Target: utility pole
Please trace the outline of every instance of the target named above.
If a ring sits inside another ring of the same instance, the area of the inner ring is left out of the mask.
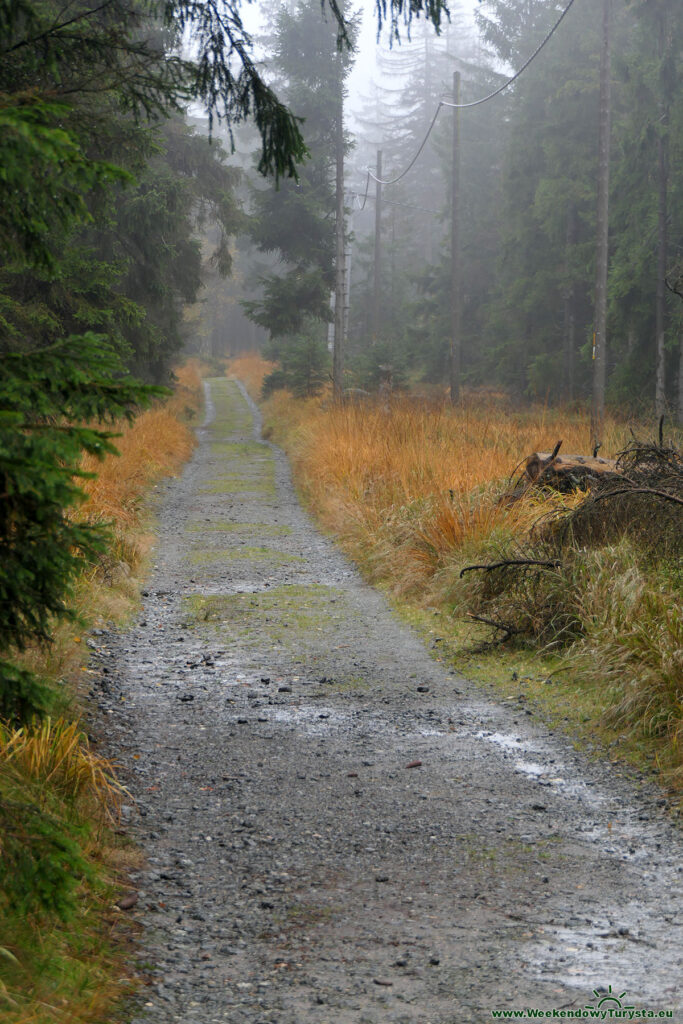
[[[564,335],[563,358],[563,370],[564,374],[563,397],[571,403],[574,399],[575,356],[576,342],[575,287],[574,282],[572,257],[577,238],[577,216],[575,204],[571,200],[567,206],[566,221],[564,272],[565,280],[563,303],[563,331]]]
[[[339,75],[338,87],[339,91],[336,131],[336,209],[335,232],[335,293],[333,349],[333,396],[336,401],[341,401],[343,396],[344,339],[345,315],[345,236],[344,213],[344,136],[343,113],[343,80],[341,55],[338,55]]]
[[[459,178],[460,146],[460,112],[456,105],[453,111],[452,185],[451,214],[451,330],[449,368],[450,372],[450,401],[454,405],[460,398],[461,339],[461,289],[459,255]],[[460,72],[456,71],[453,75],[453,102],[457,105],[460,101]]]
[[[593,447],[600,443],[603,432],[607,357],[607,294],[609,251],[609,195],[611,116],[611,55],[610,36],[611,0],[603,0],[603,27],[600,69],[600,98],[599,127],[596,262],[594,328],[593,343],[593,376],[591,418],[591,443]]]
[[[374,262],[372,344],[376,343],[379,335],[380,321],[381,277],[381,240],[382,186],[381,182],[382,174],[382,151],[377,151],[377,160],[375,210]]]

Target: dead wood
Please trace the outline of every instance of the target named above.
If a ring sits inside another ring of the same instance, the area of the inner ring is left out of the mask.
[[[616,460],[608,459],[597,456],[585,456],[577,454],[558,455],[560,441],[552,452],[536,452],[527,458],[522,479],[530,486],[546,487],[564,492],[589,487],[598,481],[620,476]]]
[[[631,487],[627,486],[608,490],[596,495],[592,499],[593,503],[619,495],[628,494],[650,494],[683,506],[683,498],[669,492],[650,487]]]
[[[560,567],[562,563],[558,560],[517,559],[511,559],[509,560],[503,560],[493,563],[466,566],[460,571],[459,578],[462,578],[465,573],[476,570],[491,571],[500,568],[528,566],[534,566],[544,568],[556,568]]]
[[[522,631],[508,624],[497,622],[497,621],[468,612],[468,618],[475,621],[483,623],[503,632],[507,635],[502,639],[502,643],[514,635],[518,635]]]

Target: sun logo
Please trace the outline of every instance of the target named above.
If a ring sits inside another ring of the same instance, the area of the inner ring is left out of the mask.
[[[634,1009],[634,1005],[623,1005],[622,1000],[626,994],[626,990],[617,995],[613,992],[611,984],[609,985],[607,991],[598,989],[593,990],[593,994],[598,1001],[596,1006],[592,1004],[585,1004],[585,1009],[601,1009],[608,1007],[615,1009],[621,1009],[630,1010]]]

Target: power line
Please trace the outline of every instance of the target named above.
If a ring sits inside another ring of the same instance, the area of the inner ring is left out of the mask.
[[[412,204],[403,203],[395,201],[388,200],[382,196],[382,204],[390,205],[429,213],[437,216],[439,215],[439,211]],[[365,193],[363,206],[358,206],[359,211],[363,209],[368,198],[374,201],[376,197]],[[350,190],[348,190],[348,194],[356,198],[358,198],[361,193]]]
[[[412,168],[421,154],[430,136],[442,107],[453,109],[466,109],[481,105],[498,96],[517,80],[540,53],[553,36],[572,7],[576,0],[570,0],[551,29],[541,43],[517,72],[497,89],[489,94],[475,101],[463,104],[457,104],[444,100],[440,100],[426,134],[415,155],[406,168],[398,175],[392,179],[385,180],[377,178],[368,167],[368,177],[383,185],[397,184]]]
[[[380,179],[368,168],[368,173],[371,178],[380,184],[385,185],[393,184],[401,180],[412,168],[421,154],[426,144],[433,129],[443,103],[442,100],[437,107],[427,132],[420,146],[415,155],[407,167],[396,177],[388,180]]]
[[[358,208],[361,212],[364,209],[368,198],[369,188],[371,178],[370,171],[368,170],[366,179],[365,188],[365,192],[363,197],[362,204],[358,203]],[[355,196],[358,201],[359,193],[352,192],[351,194]]]
[[[489,101],[503,92],[518,79],[550,40],[555,33],[575,2],[575,0],[569,0],[569,2],[552,28],[537,48],[516,73],[497,89],[491,93],[475,101],[462,104],[456,104],[446,101],[441,101],[440,106],[455,109],[465,109],[478,106]]]

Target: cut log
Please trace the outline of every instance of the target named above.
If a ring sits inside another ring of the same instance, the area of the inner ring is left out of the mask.
[[[596,481],[619,477],[616,460],[602,458],[597,456],[567,455],[560,455],[550,452],[535,452],[526,459],[523,479],[527,485],[541,486],[564,492],[580,489],[590,488]]]

